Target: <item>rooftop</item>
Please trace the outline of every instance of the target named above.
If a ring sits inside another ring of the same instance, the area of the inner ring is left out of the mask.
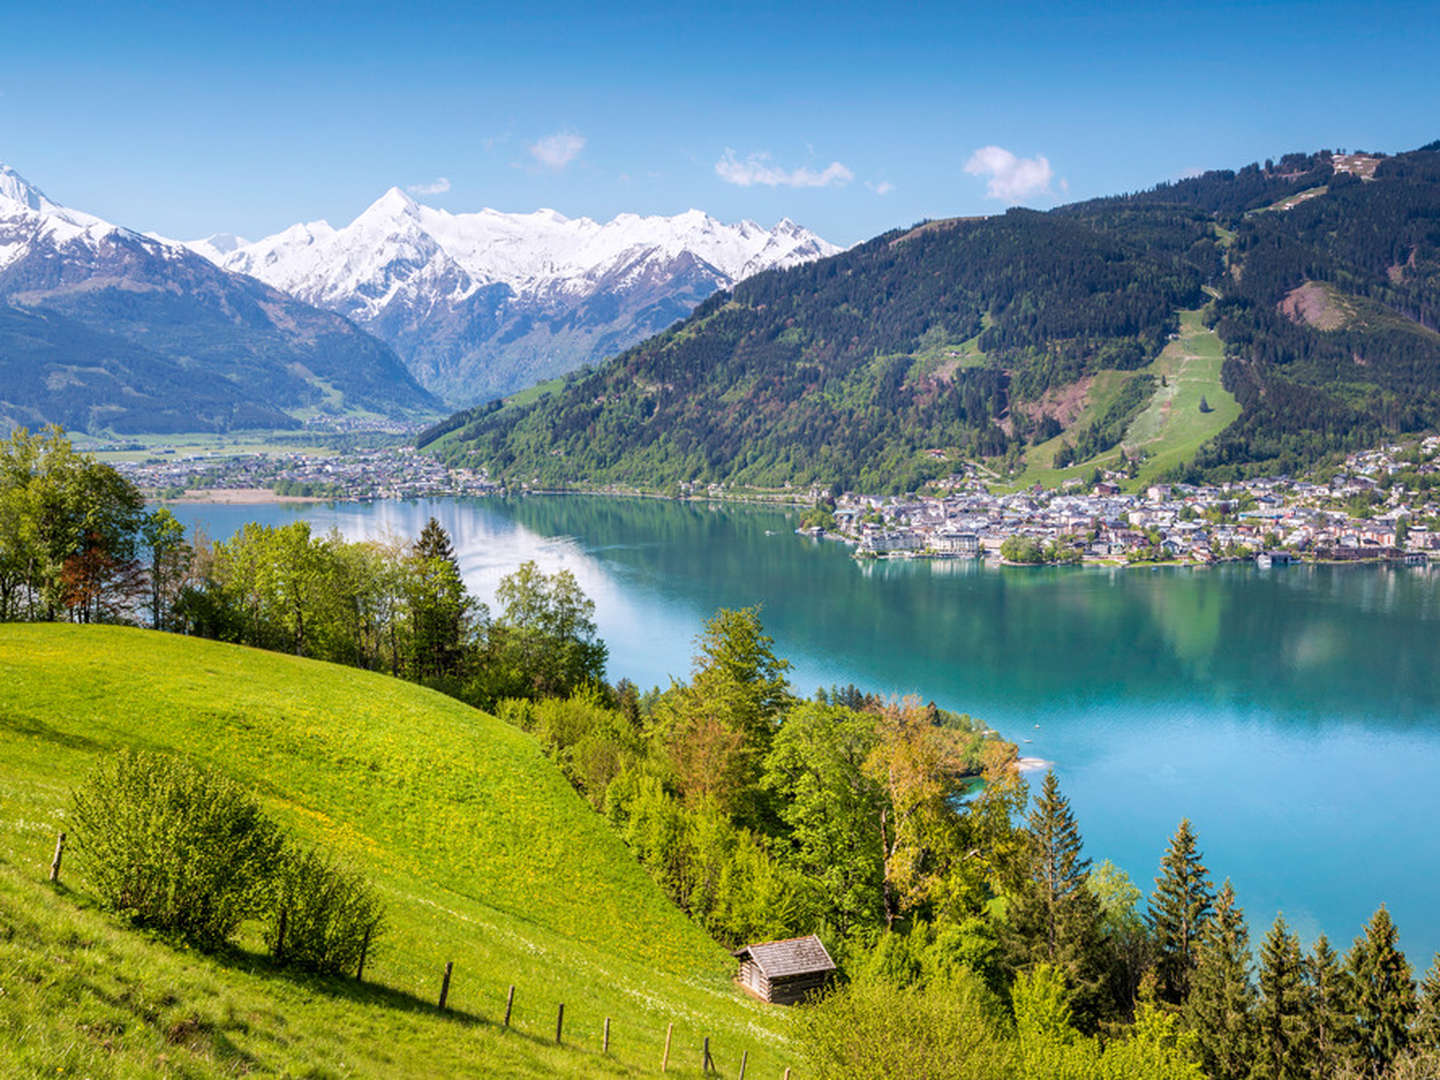
[[[749,945],[735,951],[733,955],[739,960],[751,959],[769,979],[774,979],[835,969],[835,965],[819,938],[813,935],[803,937]]]

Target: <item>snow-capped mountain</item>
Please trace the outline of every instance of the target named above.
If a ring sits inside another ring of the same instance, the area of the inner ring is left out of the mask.
[[[568,218],[548,208],[522,215],[490,210],[457,214],[419,204],[393,187],[348,225],[337,229],[323,221],[296,225],[265,239],[228,248],[235,237],[212,237],[188,246],[228,270],[249,274],[304,301],[339,312],[393,345],[421,383],[459,405],[511,391],[611,355],[681,318],[712,293],[760,271],[796,265],[841,250],[787,219],[768,229],[747,220],[729,226],[695,209],[672,217],[623,214],[606,223]]]
[[[366,410],[394,415],[429,413],[439,404],[416,384],[390,348],[334,313],[311,306],[252,278],[224,270],[185,247],[58,204],[8,166],[0,165],[0,432],[15,422],[32,426],[53,422],[89,431],[155,432],[298,426],[297,416],[320,411]]]

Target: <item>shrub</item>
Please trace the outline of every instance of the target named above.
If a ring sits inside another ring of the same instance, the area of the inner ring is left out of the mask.
[[[274,902],[268,917],[265,942],[278,962],[316,972],[338,974],[354,972],[367,945],[372,947],[382,928],[382,906],[374,890],[363,877],[337,864],[333,859],[315,849],[288,849],[277,874]]]
[[[994,1000],[975,977],[962,973],[952,980],[923,987],[902,987],[883,979],[869,979],[832,991],[819,1005],[798,1010],[795,1019],[797,1039],[811,1066],[810,1074],[818,1080],[886,1080],[895,1077],[924,1077],[936,1080],[993,1080],[1010,1076],[1014,1061],[1013,1045],[1005,1038]]]
[[[283,848],[281,834],[248,793],[218,775],[162,755],[124,750],[101,762],[73,797],[73,826],[76,848],[101,903],[139,925],[179,934],[209,948],[225,943],[244,919],[262,913]]]

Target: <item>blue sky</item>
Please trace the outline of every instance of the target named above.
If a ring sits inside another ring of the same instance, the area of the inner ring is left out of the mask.
[[[229,230],[255,238],[302,219],[345,223],[391,185],[431,191],[422,200],[454,210],[555,208],[570,216],[678,212],[696,206],[726,220],[792,218],[843,244],[927,217],[997,212],[1013,201],[1035,206],[1141,187],[1203,167],[1228,167],[1302,148],[1410,149],[1440,136],[1440,7],[1436,3],[948,4],[702,5],[300,3],[28,5],[0,12],[0,157],[60,201],[137,228],[188,238]]]

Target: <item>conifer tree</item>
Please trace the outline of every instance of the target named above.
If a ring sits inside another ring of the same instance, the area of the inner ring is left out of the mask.
[[[431,516],[412,548],[407,586],[411,625],[413,674],[420,678],[454,675],[462,663],[470,618],[476,607],[467,594],[449,535],[435,518]]]
[[[436,518],[432,516],[428,520],[413,547],[416,556],[423,559],[439,559],[450,563],[458,571],[458,566],[450,536]]]
[[[1202,932],[1212,913],[1213,892],[1207,869],[1203,865],[1190,822],[1183,819],[1162,860],[1161,871],[1149,904],[1149,920],[1156,947],[1160,998],[1172,1004],[1182,1004],[1188,994],[1196,949]]]
[[[1227,879],[1217,898],[1213,916],[1206,923],[1195,953],[1195,964],[1184,1012],[1189,1027],[1196,1033],[1205,1074],[1212,1080],[1245,1080],[1250,1071],[1254,1041],[1254,988],[1251,981],[1248,933],[1242,909],[1236,905],[1233,889]]]
[[[1311,1076],[1323,1080],[1338,1075],[1347,1067],[1353,1056],[1357,1033],[1350,1001],[1351,995],[1348,977],[1342,968],[1337,954],[1323,934],[1316,941],[1306,962],[1309,988],[1309,1028],[1307,1039],[1311,1048]]]
[[[1092,1030],[1103,1009],[1103,946],[1102,915],[1099,900],[1088,884],[1090,861],[1082,855],[1083,843],[1069,801],[1061,795],[1054,772],[1048,772],[1029,820],[1029,855],[1024,884],[1008,909],[1012,960],[1022,968],[1044,962],[1061,974],[1070,989],[1078,1027]]]
[[[1289,931],[1284,919],[1280,914],[1261,945],[1258,980],[1260,996],[1256,1009],[1256,1053],[1252,1077],[1256,1080],[1303,1080],[1310,1075],[1309,1015],[1310,995],[1306,980],[1306,968],[1298,938]]]
[[[1430,1050],[1440,1050],[1440,953],[1437,953],[1421,985],[1419,1005],[1412,1028],[1412,1041],[1419,1047]]]
[[[1411,966],[1397,946],[1397,930],[1383,905],[1371,919],[1364,934],[1357,938],[1347,960],[1347,968],[1353,990],[1352,1006],[1358,1027],[1358,1057],[1361,1065],[1370,1075],[1379,1076],[1408,1045],[1410,1024],[1418,1009]]]

